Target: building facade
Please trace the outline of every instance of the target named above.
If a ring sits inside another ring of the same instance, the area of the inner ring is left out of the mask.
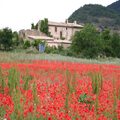
[[[79,31],[84,27],[81,25],[76,23],[76,21],[73,23],[69,23],[68,20],[64,23],[60,22],[61,23],[48,21],[48,26],[49,32],[54,39],[61,40],[71,40],[71,37],[76,33],[74,32]],[[40,28],[40,25],[41,21],[39,21],[38,24],[39,27],[37,28]]]
[[[40,28],[40,25],[41,21],[39,21],[38,24],[38,30],[34,29],[20,30],[19,33],[20,38],[24,40],[28,40],[33,41],[39,39],[46,41],[46,42],[48,45],[49,46],[53,46],[57,47],[61,45],[65,47],[63,48],[66,48],[70,46],[72,42],[71,39],[73,35],[74,35],[76,31],[80,31],[83,27],[83,26],[76,23],[77,22],[71,23],[70,24],[67,20],[65,23],[59,22],[61,23],[48,21],[48,30],[51,36],[52,37],[47,36],[45,33],[41,32],[39,28]]]

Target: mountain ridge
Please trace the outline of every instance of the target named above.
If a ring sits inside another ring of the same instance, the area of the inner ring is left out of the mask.
[[[103,26],[101,27],[107,28],[105,27],[112,29],[110,30],[115,30],[120,31],[120,19],[119,6],[118,4],[120,4],[120,0],[118,1],[117,1],[111,4],[106,7],[105,7],[101,5],[95,4],[91,4],[85,5],[82,7],[81,7],[72,13],[70,17],[68,18],[69,22],[78,21],[76,22],[82,24],[91,23],[97,26],[98,27]],[[118,7],[115,7],[116,6]]]
[[[117,14],[120,14],[119,11],[120,13],[120,11],[120,0],[117,1],[107,6],[107,8],[114,10],[119,13]]]

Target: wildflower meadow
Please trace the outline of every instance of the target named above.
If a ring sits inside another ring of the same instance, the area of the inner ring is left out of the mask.
[[[29,62],[19,62],[15,63],[13,62],[7,63],[9,62],[5,62],[0,63],[0,120],[120,120],[120,66],[116,65],[98,64],[91,64],[56,61],[40,60],[37,60]]]

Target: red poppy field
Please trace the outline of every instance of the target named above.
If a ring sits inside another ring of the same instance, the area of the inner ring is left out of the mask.
[[[28,63],[0,63],[0,120],[120,120],[120,66],[115,65],[97,64],[87,64],[67,62],[63,62],[47,61],[42,60],[40,61],[35,61]]]

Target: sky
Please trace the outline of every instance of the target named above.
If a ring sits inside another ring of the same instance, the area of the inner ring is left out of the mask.
[[[31,27],[31,23],[36,23],[41,19],[48,18],[48,20],[53,21],[59,22],[63,22],[76,10],[86,4],[100,4],[104,6],[106,6],[116,1],[117,0],[0,0],[0,29],[7,27],[11,28],[14,31],[18,31],[22,29],[28,29]]]

